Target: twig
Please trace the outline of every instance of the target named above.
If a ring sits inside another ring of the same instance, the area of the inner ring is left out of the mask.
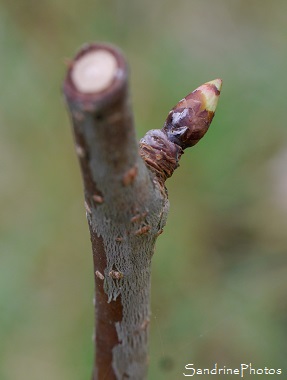
[[[170,113],[162,130],[150,130],[140,142],[140,152],[136,141],[128,93],[127,64],[118,49],[105,44],[91,44],[82,48],[70,65],[64,84],[64,91],[74,131],[76,150],[80,163],[84,186],[85,202],[93,252],[95,280],[95,307],[96,311],[95,326],[95,354],[93,380],[118,379],[142,380],[146,378],[148,362],[147,344],[150,313],[150,282],[151,260],[156,239],[162,231],[166,221],[169,206],[166,189],[164,183],[178,165],[179,159],[186,147],[193,145],[205,134],[212,119],[220,91],[221,81],[217,80],[205,84],[181,101]]]

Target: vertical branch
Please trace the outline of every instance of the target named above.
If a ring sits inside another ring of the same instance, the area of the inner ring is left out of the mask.
[[[70,66],[64,85],[64,91],[72,120],[77,154],[80,162],[84,186],[86,208],[91,237],[94,261],[96,322],[94,379],[143,379],[147,371],[147,343],[150,296],[150,263],[153,252],[155,240],[164,223],[167,209],[167,200],[138,154],[138,145],[136,141],[128,95],[127,66],[121,54],[117,49],[104,45],[89,45],[80,51]]]
[[[129,101],[127,65],[122,55],[116,48],[102,44],[92,44],[84,47],[76,56],[69,66],[63,88],[73,127],[76,151],[79,159],[83,179],[86,211],[92,243],[95,283],[95,351],[93,380],[142,380],[146,378],[148,357],[147,349],[150,308],[150,283],[151,263],[155,242],[165,224],[169,206],[165,181],[179,165],[178,163],[184,149],[197,143],[206,132],[212,120],[220,92],[221,80],[217,80],[204,84],[178,103],[170,112],[163,128],[149,131],[141,141],[139,147],[136,141],[131,109]]]

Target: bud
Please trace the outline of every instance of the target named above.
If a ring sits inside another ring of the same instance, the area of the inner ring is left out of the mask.
[[[204,135],[207,131],[213,118],[219,97],[222,84],[222,79],[216,79],[206,83],[199,87],[179,102],[170,112],[167,118],[162,131],[167,134],[168,140],[178,145],[183,149],[195,145]]]

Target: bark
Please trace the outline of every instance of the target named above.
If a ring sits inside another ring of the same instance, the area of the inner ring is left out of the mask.
[[[73,127],[76,150],[80,163],[84,187],[86,213],[90,231],[93,254],[95,285],[95,351],[93,380],[118,379],[143,380],[147,377],[148,357],[147,345],[150,313],[150,289],[151,259],[154,252],[155,241],[165,225],[169,205],[164,181],[172,175],[185,148],[197,142],[207,130],[214,113],[213,105],[217,102],[221,84],[219,80],[205,84],[179,103],[170,113],[162,130],[152,130],[141,140],[139,147],[136,140],[128,91],[128,69],[122,54],[116,48],[101,44],[91,44],[81,49],[69,66],[63,88]],[[213,96],[213,101],[206,103]]]

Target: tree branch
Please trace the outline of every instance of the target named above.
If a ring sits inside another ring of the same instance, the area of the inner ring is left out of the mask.
[[[116,48],[101,44],[90,44],[81,49],[70,65],[64,83],[64,91],[73,127],[76,149],[80,164],[84,184],[85,202],[93,252],[95,280],[95,307],[96,311],[95,324],[95,354],[93,380],[118,379],[142,380],[146,378],[148,357],[147,351],[148,331],[150,312],[150,283],[151,261],[157,236],[161,233],[166,221],[169,206],[166,189],[164,183],[178,165],[178,161],[185,148],[195,144],[206,132],[213,116],[221,85],[220,80],[207,83],[182,100],[170,113],[162,130],[150,130],[140,142],[140,151],[136,141],[128,93],[128,72],[126,63],[121,53]]]

